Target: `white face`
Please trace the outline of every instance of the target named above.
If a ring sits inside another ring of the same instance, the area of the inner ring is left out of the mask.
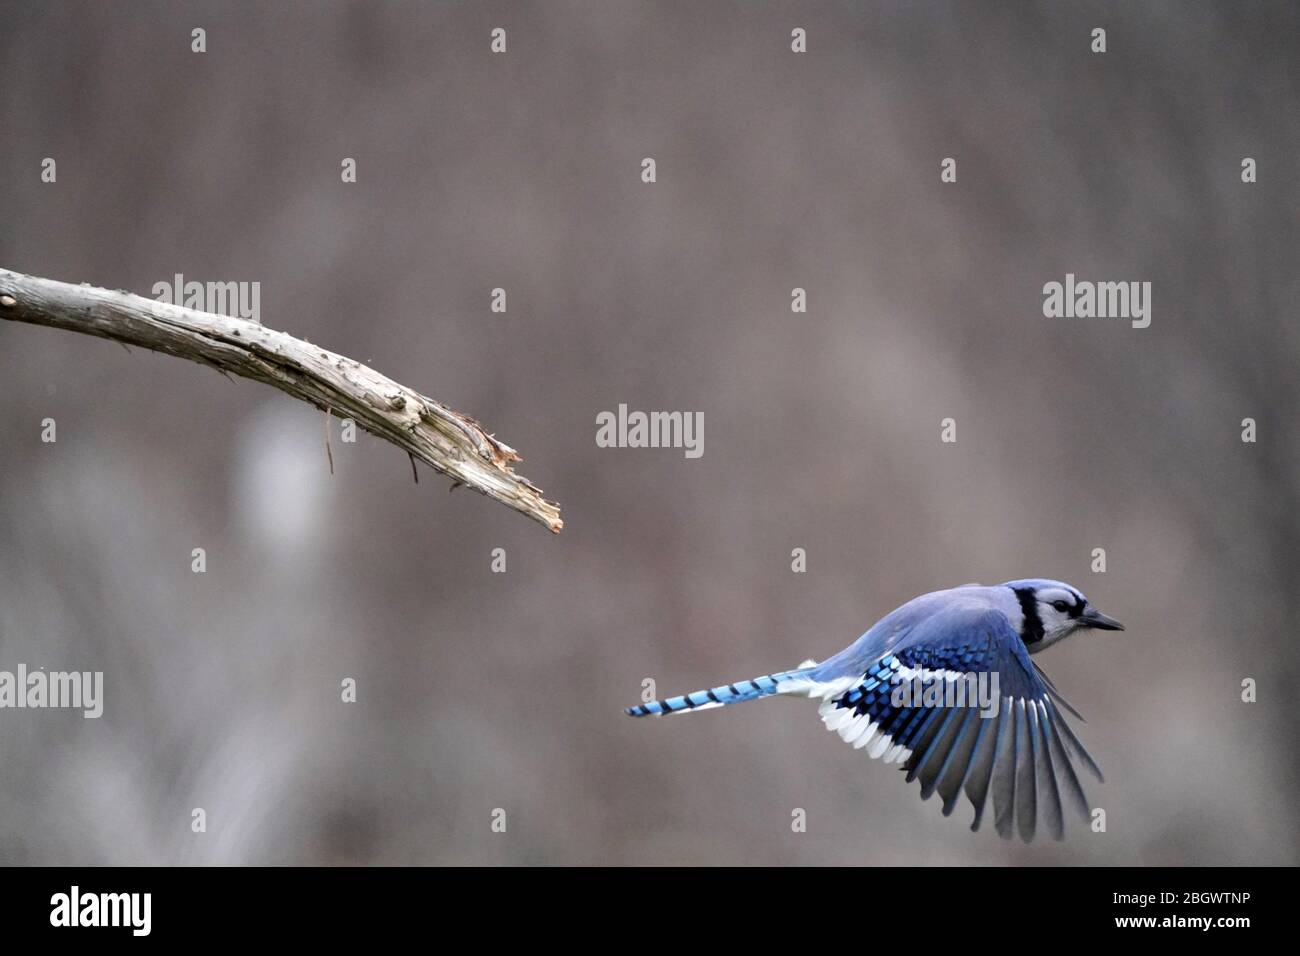
[[[1080,618],[1087,606],[1087,601],[1081,594],[1067,587],[1045,587],[1035,591],[1037,610],[1044,632],[1040,647],[1045,647],[1064,638],[1086,623]]]

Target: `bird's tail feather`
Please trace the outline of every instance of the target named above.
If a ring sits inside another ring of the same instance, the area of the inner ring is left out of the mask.
[[[633,717],[657,716],[719,707],[782,693],[793,689],[806,672],[807,668],[776,673],[713,688],[625,708],[625,713]]]

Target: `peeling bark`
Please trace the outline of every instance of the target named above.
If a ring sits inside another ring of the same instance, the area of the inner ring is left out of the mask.
[[[247,320],[191,310],[128,293],[34,277],[0,269],[0,318],[92,335],[169,354],[275,387],[300,400],[342,417],[351,417],[357,424],[450,478],[454,488],[461,483],[532,518],[558,534],[562,527],[558,505],[543,498],[539,489],[509,467],[521,456],[487,432],[480,423],[350,358]]]

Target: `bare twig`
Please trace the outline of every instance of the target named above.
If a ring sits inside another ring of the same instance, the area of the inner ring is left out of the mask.
[[[556,533],[562,528],[558,505],[543,498],[539,489],[509,467],[519,456],[473,419],[388,378],[357,361],[247,320],[191,310],[127,293],[33,277],[0,269],[0,318],[80,332],[181,357],[272,386],[321,409],[337,408],[367,430],[451,478],[454,486],[462,483],[536,520]]]

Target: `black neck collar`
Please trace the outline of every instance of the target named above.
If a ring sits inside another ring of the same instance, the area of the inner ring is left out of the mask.
[[[1037,608],[1037,603],[1034,591],[1030,588],[1017,588],[1013,590],[1019,601],[1023,617],[1020,636],[1026,645],[1031,645],[1043,639],[1044,635],[1044,630]]]

